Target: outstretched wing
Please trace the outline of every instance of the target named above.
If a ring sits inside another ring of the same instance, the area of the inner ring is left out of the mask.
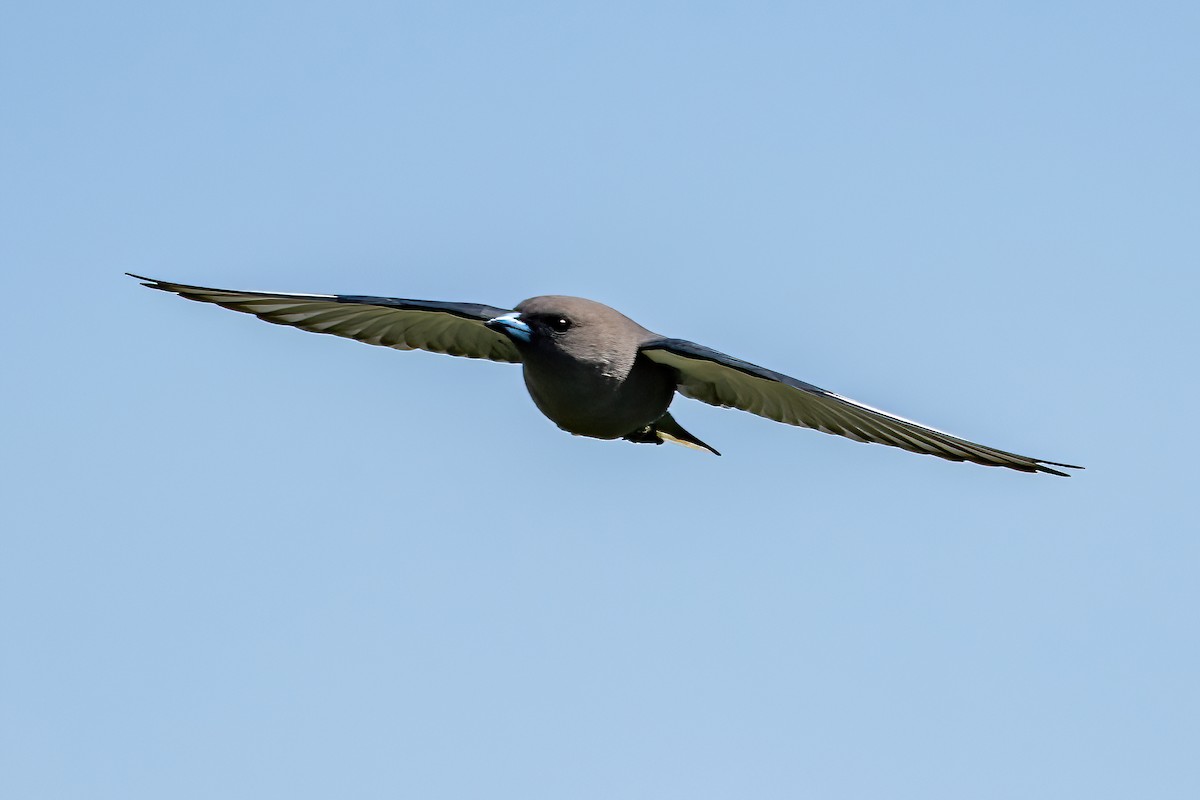
[[[521,356],[508,338],[485,327],[484,322],[511,310],[478,304],[418,300],[352,295],[315,295],[224,290],[166,282],[127,273],[148,287],[176,294],[187,299],[214,304],[235,311],[252,314],[265,321],[313,332],[331,334],[370,344],[405,350],[419,349],[444,354],[519,364]]]
[[[688,341],[676,339],[655,339],[642,345],[642,352],[649,358],[674,369],[678,373],[677,388],[680,393],[712,405],[735,408],[788,424],[807,427],[865,442],[880,443],[956,461],[970,461],[981,465],[1005,467],[1025,472],[1043,472],[1063,476],[1068,474],[1051,467],[1083,468],[1015,454],[968,441],[871,407],[812,385]]]

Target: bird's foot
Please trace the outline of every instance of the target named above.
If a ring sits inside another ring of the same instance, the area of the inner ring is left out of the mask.
[[[668,412],[655,422],[621,438],[636,443],[661,444],[665,442],[670,442],[694,449],[703,450],[716,455],[720,453],[682,428]]]
[[[623,440],[629,441],[635,443],[646,443],[651,444],[660,445],[664,442],[659,436],[653,425],[648,425],[638,430],[630,433],[622,437]]]

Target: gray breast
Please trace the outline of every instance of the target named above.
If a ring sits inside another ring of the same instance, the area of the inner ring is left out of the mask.
[[[672,400],[675,387],[670,371],[639,355],[630,369],[624,374],[606,372],[598,364],[575,361],[568,358],[531,358],[524,362],[525,383],[537,407],[561,428],[575,434],[604,439],[619,438],[653,423],[665,413]]]

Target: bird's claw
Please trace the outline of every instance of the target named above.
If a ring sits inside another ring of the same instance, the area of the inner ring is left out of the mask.
[[[629,441],[635,443],[646,443],[651,444],[660,445],[664,442],[658,435],[653,425],[648,425],[638,430],[630,433],[622,437],[623,440]]]

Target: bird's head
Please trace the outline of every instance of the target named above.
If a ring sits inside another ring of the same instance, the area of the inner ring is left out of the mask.
[[[514,312],[498,316],[485,323],[487,327],[508,337],[527,356],[536,353],[569,357],[575,361],[608,364],[631,364],[641,343],[650,332],[610,307],[587,299],[564,296],[541,296],[522,301]]]

